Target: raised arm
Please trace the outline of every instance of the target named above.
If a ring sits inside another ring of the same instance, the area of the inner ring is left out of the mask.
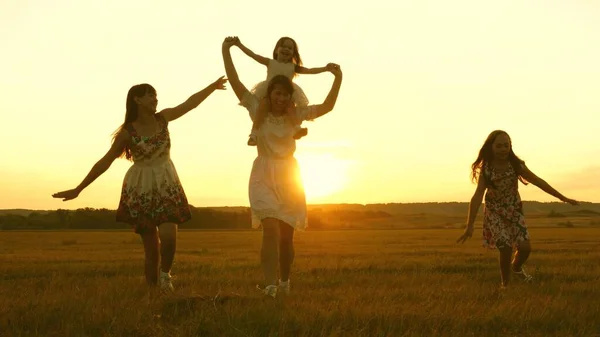
[[[196,108],[209,96],[216,90],[224,90],[227,79],[222,76],[214,82],[209,85],[204,89],[200,91],[189,97],[186,101],[175,107],[165,109],[159,112],[167,121],[172,121],[184,115],[188,112]]]
[[[304,68],[306,67],[296,65],[295,70],[296,73],[301,74],[317,74],[322,73],[328,71],[328,70],[327,66],[323,67],[311,68]]]
[[[226,74],[230,84],[238,99],[241,101],[248,92],[247,88],[242,84],[240,80],[234,65],[232,59],[230,51],[231,46],[235,44],[237,37],[226,37],[222,45],[222,52],[223,58]]]
[[[480,174],[478,181],[477,187],[475,192],[470,201],[467,222],[467,226],[463,234],[457,241],[457,243],[464,243],[467,239],[471,237],[474,229],[474,223],[479,209],[482,203],[483,199],[487,186],[484,179]]]
[[[241,41],[236,36],[234,43],[237,46],[248,56],[253,59],[257,62],[266,66],[268,66],[269,60],[269,58],[264,57],[255,53],[241,43]]]
[[[342,72],[340,66],[336,64],[331,63],[327,65],[327,70],[331,72],[335,76],[334,81],[330,90],[326,98],[322,104],[314,105],[312,112],[312,118],[317,118],[322,116],[333,110],[337,100],[342,81]]]
[[[55,198],[61,198],[66,201],[76,198],[83,190],[105,172],[106,172],[111,165],[123,152],[129,140],[129,135],[127,131],[121,130],[117,135],[113,143],[108,151],[92,168],[88,174],[80,184],[76,188],[56,193],[52,195]]]
[[[522,167],[522,171],[521,175],[528,181],[542,190],[547,193],[553,196],[562,201],[574,205],[578,205],[577,201],[566,197],[556,190],[551,186],[544,180],[536,175],[531,171],[523,164]]]

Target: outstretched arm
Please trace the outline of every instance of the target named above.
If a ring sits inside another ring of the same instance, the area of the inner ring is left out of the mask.
[[[235,41],[235,45],[239,47],[245,54],[253,59],[257,62],[266,66],[268,66],[269,60],[269,58],[264,57],[255,53],[241,43],[241,41],[236,36]]]
[[[572,199],[566,197],[556,190],[551,186],[544,180],[536,175],[531,171],[524,165],[522,165],[523,170],[522,171],[522,175],[525,179],[545,192],[551,195],[564,202],[574,205],[578,205],[578,202]]]
[[[168,108],[161,111],[160,114],[164,117],[167,122],[172,121],[184,115],[188,112],[199,106],[202,102],[216,90],[224,90],[227,80],[222,76],[214,82],[209,85],[204,89],[196,93],[190,97],[184,102],[177,106],[172,108]]]
[[[295,72],[299,74],[317,74],[322,73],[328,71],[328,70],[327,66],[323,67],[311,68],[306,68],[302,66],[296,66],[295,68]]]
[[[485,180],[480,174],[476,190],[470,201],[467,222],[467,226],[463,234],[457,241],[457,243],[464,243],[467,239],[471,237],[474,229],[474,223],[479,209],[482,203],[485,192],[487,187]]]
[[[331,72],[335,76],[334,81],[331,88],[329,93],[323,103],[316,105],[312,106],[313,109],[311,115],[311,119],[320,117],[324,115],[333,110],[337,100],[342,81],[342,73],[341,69],[339,65],[331,63],[327,65],[327,70]]]
[[[222,45],[222,52],[225,69],[230,84],[238,99],[242,101],[245,95],[248,91],[246,87],[242,84],[240,80],[234,65],[232,59],[230,51],[231,46],[235,44],[237,37],[226,37]]]
[[[111,165],[122,153],[129,140],[128,131],[122,130],[115,139],[111,147],[108,151],[92,168],[88,174],[80,184],[76,188],[69,190],[56,193],[52,195],[55,198],[61,198],[66,201],[76,198],[82,191],[106,171]]]

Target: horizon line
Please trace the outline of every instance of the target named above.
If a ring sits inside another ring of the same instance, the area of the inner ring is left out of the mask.
[[[430,204],[469,204],[469,201],[427,201],[425,202],[391,202],[369,203],[364,204],[356,202],[357,203],[307,203],[307,207],[312,206],[348,205],[358,205],[362,206],[377,205],[407,205]],[[195,206],[189,202],[189,205],[195,208],[250,208],[250,206],[235,205],[233,206],[229,205],[207,206]],[[0,211],[21,210],[39,211],[64,210],[69,210],[61,207],[53,209],[44,209],[22,208],[0,208]],[[566,204],[560,201],[549,201],[527,200],[522,200],[523,203],[560,204]],[[588,205],[600,204],[600,202],[593,202],[581,201],[579,206]],[[100,208],[88,206],[76,208],[79,209],[87,208],[98,209],[117,210],[115,209],[103,207]]]

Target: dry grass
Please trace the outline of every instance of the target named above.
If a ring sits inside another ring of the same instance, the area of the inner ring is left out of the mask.
[[[142,248],[139,239],[131,232],[0,232],[0,336],[340,336],[600,336],[600,228],[533,228],[531,232],[534,251],[527,267],[537,280],[531,285],[514,282],[506,292],[498,293],[499,277],[496,252],[484,250],[476,239],[462,246],[453,244],[461,230],[430,230],[330,231],[298,233],[296,239],[297,256],[292,281],[292,296],[274,301],[263,300],[254,286],[262,281],[258,258],[261,232],[179,232],[178,254],[174,268],[176,295],[149,306],[142,275]]]

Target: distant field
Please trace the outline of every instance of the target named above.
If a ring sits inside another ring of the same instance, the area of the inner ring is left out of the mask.
[[[453,243],[462,231],[457,229],[322,231],[298,233],[296,237],[297,256],[292,281],[292,295],[275,301],[263,300],[255,287],[262,279],[258,258],[260,231],[183,231],[179,233],[178,255],[173,271],[177,293],[154,306],[148,306],[142,274],[142,249],[139,238],[130,232],[0,232],[0,336],[341,336],[600,336],[600,228],[576,228],[531,228],[533,252],[527,267],[537,280],[531,285],[516,282],[504,293],[498,293],[499,277],[496,252],[481,249],[479,236],[462,246]]]

